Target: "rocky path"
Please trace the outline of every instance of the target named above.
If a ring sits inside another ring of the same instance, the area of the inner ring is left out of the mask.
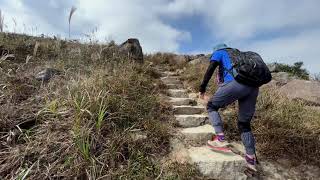
[[[207,140],[211,139],[214,134],[214,130],[210,123],[204,106],[191,94],[186,90],[176,73],[163,70],[161,79],[168,89],[168,101],[172,104],[177,124],[177,128],[175,129],[174,136],[171,140],[171,149],[170,160],[176,162],[183,164],[191,164],[196,166],[196,167],[203,177],[210,179],[225,179],[229,180],[256,179],[276,180],[289,179],[319,179],[320,175],[320,168],[318,167],[302,164],[295,166],[291,166],[289,162],[287,164],[286,160],[281,159],[276,162],[271,162],[266,160],[260,161],[260,176],[255,178],[248,178],[243,172],[245,165],[245,161],[243,157],[235,154],[226,154],[210,150],[206,145]],[[233,142],[231,144],[243,153],[244,149],[241,143]],[[228,110],[225,110],[221,115],[228,116]]]
[[[171,158],[180,163],[185,163],[194,164],[203,176],[211,179],[246,179],[246,176],[242,173],[245,165],[245,161],[241,156],[233,154],[227,154],[211,151],[206,145],[207,140],[211,139],[214,134],[214,129],[210,124],[204,106],[199,104],[195,99],[190,98],[186,89],[183,89],[183,86],[178,76],[171,72],[163,72],[161,79],[168,89],[169,100],[173,107],[174,112],[179,128],[176,129],[175,136],[171,141],[172,153]]]

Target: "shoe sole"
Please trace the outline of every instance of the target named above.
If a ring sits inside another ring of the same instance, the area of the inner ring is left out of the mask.
[[[221,152],[228,153],[232,153],[232,151],[227,147],[216,147],[209,144],[207,144],[207,146],[209,149]]]

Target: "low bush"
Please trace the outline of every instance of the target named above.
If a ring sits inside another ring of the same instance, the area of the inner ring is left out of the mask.
[[[304,62],[295,62],[294,65],[290,65],[281,63],[276,63],[275,71],[278,72],[287,72],[293,76],[295,76],[302,79],[309,80],[309,74],[307,70],[303,68],[302,69],[303,63]]]
[[[186,65],[183,73],[181,73],[181,78],[182,80],[187,82],[194,92],[199,92],[199,88],[201,84],[207,69],[209,65],[208,63],[200,63],[202,64],[194,65]],[[214,74],[211,79],[207,86],[207,91],[206,91],[208,95],[214,93],[217,88],[216,74]]]

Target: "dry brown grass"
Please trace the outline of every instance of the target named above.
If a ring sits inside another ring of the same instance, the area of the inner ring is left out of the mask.
[[[145,59],[147,62],[151,62],[155,65],[157,66],[161,66],[163,68],[167,70],[172,71],[179,69],[182,69],[186,64],[182,62],[177,62],[179,61],[174,60],[174,57],[178,55],[171,53],[157,53],[155,54],[151,54],[146,56]]]
[[[209,64],[207,63],[200,63],[202,64],[194,65],[187,65],[185,66],[186,68],[182,74],[181,72],[181,78],[182,80],[187,82],[194,92],[199,92],[199,88],[202,82],[202,80],[205,74]],[[217,83],[215,79],[216,75],[214,74],[207,87],[207,94],[210,95],[214,93],[217,87]]]
[[[107,45],[84,44],[72,43],[59,40],[54,40],[11,35],[2,35],[3,43],[2,50],[9,51],[15,55],[14,59],[4,61],[0,66],[0,85],[1,90],[0,99],[0,123],[1,127],[0,150],[0,179],[61,179],[65,178],[92,179],[104,179],[108,178],[117,179],[154,179],[158,177],[166,179],[182,179],[191,174],[186,172],[188,168],[171,168],[167,170],[159,164],[159,159],[167,154],[169,150],[169,141],[172,116],[170,107],[158,98],[162,86],[158,79],[159,75],[149,64],[137,65],[116,54],[116,47]],[[62,75],[54,78],[48,84],[35,81],[33,75],[45,67],[57,68],[63,71]],[[36,42],[40,43],[34,56],[27,64],[23,59],[28,55],[33,54]],[[137,133],[147,139],[135,139]]]

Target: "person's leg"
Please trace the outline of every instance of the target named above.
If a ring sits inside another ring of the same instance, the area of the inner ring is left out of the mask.
[[[209,101],[207,105],[208,114],[216,133],[220,139],[221,140],[223,140],[224,136],[223,131],[223,123],[221,117],[219,113],[219,109],[225,107],[240,98],[247,95],[250,91],[246,90],[247,87],[234,81],[231,82],[223,85],[219,87],[215,94],[213,96]]]
[[[258,94],[259,93],[259,89],[257,88],[253,88],[251,93],[247,96],[238,100],[239,102],[239,109],[238,126],[241,136],[242,141],[245,147],[246,153],[247,154],[246,159],[249,165],[251,165],[252,169],[255,169],[255,150],[256,152],[255,145],[255,139],[253,134],[251,130],[251,121],[253,116],[255,112],[255,108]]]

